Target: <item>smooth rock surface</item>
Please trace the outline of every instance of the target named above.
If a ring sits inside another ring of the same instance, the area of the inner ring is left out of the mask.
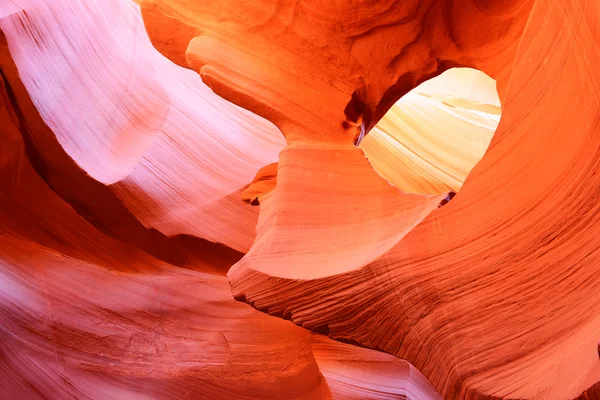
[[[0,9],[0,397],[20,399],[167,399],[598,399],[600,377],[600,80],[595,68],[600,62],[600,4],[591,0],[324,0],[239,2],[232,0],[3,0]]]

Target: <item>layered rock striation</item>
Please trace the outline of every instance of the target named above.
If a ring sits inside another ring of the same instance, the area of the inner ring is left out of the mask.
[[[373,399],[598,399],[600,323],[600,192],[599,78],[593,67],[599,62],[600,5],[588,0],[410,0],[305,1],[104,0],[5,0],[0,6],[0,320],[0,387],[6,398]]]

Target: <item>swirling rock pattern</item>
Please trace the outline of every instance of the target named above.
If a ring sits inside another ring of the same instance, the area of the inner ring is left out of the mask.
[[[24,85],[45,122],[52,130],[64,150],[88,175],[109,186],[132,214],[147,228],[154,228],[166,235],[188,234],[225,244],[239,251],[247,251],[252,243],[257,216],[256,210],[239,201],[239,196],[259,168],[276,160],[284,141],[277,129],[270,123],[224,101],[210,91],[193,72],[173,65],[153,49],[143,27],[138,7],[131,2],[118,0],[74,2],[65,0],[53,0],[26,8],[26,12],[13,14],[2,20],[0,26],[6,37]],[[55,30],[54,26],[68,26],[69,30]]]
[[[0,178],[3,190],[0,194],[0,386],[4,398],[33,399],[89,398],[94,399],[136,398],[229,399],[371,399],[409,398],[441,399],[430,384],[410,363],[398,358],[319,337],[288,322],[262,314],[233,299],[226,278],[218,275],[227,257],[204,254],[186,261],[200,271],[177,267],[159,260],[131,244],[101,232],[81,216],[40,177],[30,162],[25,141],[30,129],[42,128],[39,121],[29,120],[21,111],[11,86],[2,81],[0,88],[0,116],[4,124],[0,150]]]
[[[356,124],[371,128],[400,97],[425,80],[455,66],[465,66],[480,69],[500,82],[502,89],[507,82],[514,56],[532,1],[505,1],[501,8],[494,2],[466,1],[359,1],[342,5],[334,1],[261,1],[242,6],[233,1],[212,2],[180,0],[143,0],[142,5],[147,30],[156,47],[176,62],[188,65],[199,72],[203,79],[216,93],[274,122],[286,136],[288,143],[299,140],[349,143],[357,134]]]
[[[430,212],[385,252],[365,250],[358,270],[349,257],[343,261],[345,269],[329,258],[328,242],[354,248],[370,240],[357,229],[346,229],[346,217],[318,211],[342,201],[327,179],[306,180],[308,172],[320,165],[319,150],[310,161],[298,155],[306,171],[293,182],[281,184],[284,169],[280,164],[277,186],[264,211],[265,216],[252,249],[228,274],[235,295],[260,309],[336,338],[404,357],[418,367],[446,398],[574,398],[597,380],[600,368],[597,349],[600,332],[597,221],[598,210],[597,153],[598,78],[591,69],[599,55],[596,48],[599,8],[591,1],[481,2],[357,2],[346,8],[332,2],[277,3],[277,9],[264,4],[252,9],[237,8],[226,2],[188,2],[184,0],[147,0],[142,3],[148,31],[158,49],[174,59],[185,59],[217,93],[272,120],[286,136],[289,150],[301,142],[327,149],[323,142],[351,143],[356,125],[367,131],[400,95],[449,66],[474,66],[497,80],[504,113],[489,150],[450,205]],[[288,207],[301,209],[298,196],[288,194],[308,185],[316,200],[302,206],[316,209],[318,220],[339,228],[339,236],[322,237],[313,221],[302,219],[290,225]],[[365,179],[361,167],[349,168],[357,198],[377,179]],[[281,238],[268,232],[300,231],[306,220],[303,238],[280,245]],[[241,67],[233,71],[225,65],[239,58]],[[368,200],[385,203],[383,195],[372,193]],[[356,213],[375,212],[368,204]],[[169,38],[176,36],[182,42],[170,46]],[[315,266],[318,251],[324,261]],[[298,260],[310,253],[305,264]],[[291,257],[294,273],[288,272]]]
[[[600,62],[600,5],[590,0],[325,0],[232,1],[178,0],[6,0],[0,4],[0,182],[0,391],[6,398],[373,399],[597,399],[600,379],[600,275],[599,78],[593,67]]]

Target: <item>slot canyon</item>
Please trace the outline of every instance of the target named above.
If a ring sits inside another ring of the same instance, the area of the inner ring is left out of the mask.
[[[357,400],[600,399],[600,73],[592,71],[600,64],[600,1],[591,0],[0,0],[0,400],[58,399]]]

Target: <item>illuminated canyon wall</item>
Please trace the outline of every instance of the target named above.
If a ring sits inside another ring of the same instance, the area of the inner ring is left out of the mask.
[[[600,77],[594,68],[600,61],[600,4],[591,0],[278,0],[44,0],[0,0],[0,399],[600,399]]]

